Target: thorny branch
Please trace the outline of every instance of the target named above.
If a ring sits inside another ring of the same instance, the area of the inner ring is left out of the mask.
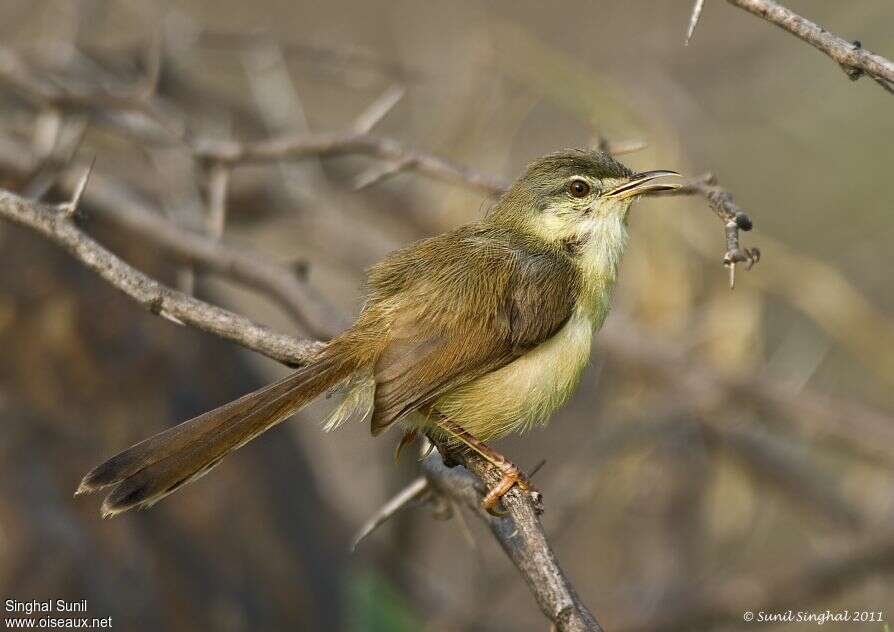
[[[882,56],[865,49],[859,41],[850,42],[828,31],[819,25],[772,0],[727,0],[730,4],[749,12],[779,27],[804,41],[836,61],[851,80],[856,80],[865,75],[871,78],[888,92],[894,94],[894,63]],[[697,24],[704,6],[704,0],[696,0],[692,11],[686,39],[688,43]]]
[[[747,248],[741,248],[739,238],[739,230],[750,231],[753,226],[751,219],[733,200],[731,193],[717,185],[716,178],[712,173],[687,180],[681,188],[663,193],[675,195],[699,195],[705,198],[710,206],[715,212],[724,224],[726,238],[727,250],[723,258],[723,264],[729,268],[730,288],[734,288],[736,267],[738,263],[746,263],[749,271],[760,259],[760,251],[757,247]]]
[[[894,62],[863,48],[859,41],[850,42],[828,31],[821,26],[803,17],[772,0],[727,0],[732,4],[772,23],[801,39],[827,55],[837,62],[851,80],[855,80],[865,75],[871,77],[888,92],[894,94]]]

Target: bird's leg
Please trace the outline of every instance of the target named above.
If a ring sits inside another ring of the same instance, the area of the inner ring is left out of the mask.
[[[521,490],[534,494],[538,499],[542,496],[531,483],[527,476],[511,461],[457,424],[442,416],[436,414],[430,421],[446,434],[467,446],[500,470],[503,475],[502,479],[491,489],[487,493],[482,501],[482,507],[491,514],[499,517],[506,513],[496,511],[496,506],[500,499],[516,484]]]

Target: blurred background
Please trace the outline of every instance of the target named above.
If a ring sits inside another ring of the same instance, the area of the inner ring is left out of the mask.
[[[269,297],[175,258],[121,216],[124,209],[151,214],[286,264],[346,317],[357,313],[364,268],[402,244],[479,218],[492,200],[481,192],[406,170],[371,184],[384,161],[364,156],[315,157],[237,166],[230,174],[225,225],[209,219],[209,172],[188,147],[196,139],[249,141],[278,136],[348,130],[372,102],[402,96],[372,132],[498,178],[511,179],[532,159],[549,151],[610,141],[646,141],[646,148],[620,158],[634,169],[670,168],[691,176],[712,171],[756,223],[742,241],[763,251],[761,263],[728,288],[722,225],[700,197],[645,200],[631,212],[632,237],[614,306],[578,393],[546,430],[498,443],[523,469],[547,459],[535,480],[546,499],[545,527],[577,591],[608,630],[741,629],[743,611],[886,610],[894,601],[894,266],[891,173],[894,156],[893,98],[868,79],[850,83],[836,64],[794,37],[721,1],[709,1],[690,46],[682,46],[692,2],[379,2],[5,0],[0,7],[0,186],[53,202],[68,198],[71,176],[96,156],[93,196],[112,182],[124,203],[85,201],[81,226],[124,259],[164,282],[291,334],[313,334]],[[83,472],[127,445],[283,375],[286,368],[218,338],[156,318],[37,235],[0,223],[0,595],[5,600],[88,599],[89,616],[110,617],[119,630],[546,630],[548,626],[524,583],[485,529],[472,517],[435,520],[428,505],[407,508],[349,553],[352,532],[419,473],[412,453],[394,465],[395,432],[373,440],[366,424],[349,424],[331,435],[320,430],[325,401],[253,442],[204,479],[149,510],[101,521],[98,497],[71,498]],[[894,5],[888,0],[851,3],[788,1],[789,7],[891,59],[894,54]]]

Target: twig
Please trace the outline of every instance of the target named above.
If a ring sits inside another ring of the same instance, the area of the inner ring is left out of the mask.
[[[220,239],[224,233],[226,221],[227,205],[226,201],[230,176],[230,168],[224,165],[215,164],[210,167],[208,175],[208,213],[207,218],[208,232],[214,239]]]
[[[685,40],[683,45],[688,46],[699,20],[704,7],[704,0],[695,0],[688,27]]]
[[[158,126],[170,140],[182,141],[184,134],[183,121],[174,119],[169,108],[164,107],[155,99],[150,99],[144,94],[145,88],[138,86],[136,90],[131,87],[117,92],[98,90],[68,81],[48,81],[35,75],[28,64],[13,50],[0,46],[0,82],[5,83],[27,99],[43,106],[51,105],[62,109],[136,114]],[[152,134],[139,125],[127,123],[121,125],[130,133],[143,140],[151,140]]]
[[[60,206],[60,210],[66,217],[73,217],[77,212],[83,195],[95,165],[95,156],[81,178],[77,183],[70,201]]]
[[[354,45],[350,46],[339,46],[328,43],[305,41],[276,41],[276,45],[282,49],[285,55],[303,57],[319,65],[329,64],[345,68],[361,68],[374,71],[378,74],[398,77],[403,80],[418,79],[425,75],[420,68],[410,68],[401,63],[394,62],[381,56],[370,49]],[[198,34],[198,46],[211,49],[245,49],[263,43],[273,40],[273,34],[268,32],[218,32],[206,30]]]
[[[710,398],[721,403],[727,397],[743,396],[760,409],[772,411],[778,418],[793,420],[800,431],[811,437],[833,438],[837,445],[848,446],[860,454],[876,461],[891,463],[889,451],[885,448],[893,439],[890,417],[859,404],[808,390],[795,397],[779,384],[765,378],[732,378],[686,359],[682,350],[630,324],[620,327],[621,319],[613,319],[614,326],[603,330],[595,342],[621,360],[657,370],[698,399]],[[124,189],[96,175],[85,193],[85,202],[131,230],[189,261],[271,294],[288,307],[299,319],[303,318],[321,328],[327,336],[339,330],[344,319],[326,304],[316,305],[306,286],[300,283],[288,269],[275,267],[242,249],[235,251],[200,234],[187,231],[168,222]],[[297,362],[288,350],[308,343],[285,337],[276,341],[268,340],[257,351],[288,364]],[[28,153],[15,144],[0,152],[13,168],[19,167],[26,174],[33,165]],[[224,326],[222,336],[251,348],[257,334],[249,333],[246,339]],[[205,313],[191,314],[199,329],[211,332],[221,325],[215,317],[204,323]],[[697,185],[692,194],[712,190],[707,177],[691,181]],[[76,183],[74,178],[62,178],[63,188],[73,192]],[[308,309],[317,316],[305,315]],[[229,316],[242,318],[228,311]]]
[[[442,158],[412,150],[396,140],[351,130],[346,132],[335,132],[275,137],[251,143],[200,140],[195,143],[195,154],[200,159],[223,162],[227,164],[256,163],[307,158],[358,154],[371,156],[391,162],[412,161],[414,170],[430,177],[466,186],[488,195],[498,195],[508,186],[500,179],[479,173]]]
[[[354,552],[359,544],[379,527],[412,502],[422,497],[430,489],[426,477],[418,477],[389,500],[372,516],[363,524],[352,539],[350,550]]]
[[[739,262],[747,265],[746,269],[750,270],[760,259],[761,254],[758,248],[740,248],[739,230],[750,231],[753,226],[752,220],[733,200],[730,193],[718,185],[714,174],[706,174],[689,180],[679,188],[672,191],[659,193],[656,195],[698,195],[704,197],[724,224],[727,249],[722,261],[729,270],[730,288],[734,288],[736,267]]]
[[[64,248],[84,265],[98,274],[105,280],[154,314],[168,317],[246,347],[289,366],[299,366],[305,363],[322,348],[322,343],[300,339],[275,332],[244,317],[204,302],[165,286],[132,267],[80,230],[68,216],[52,206],[25,199],[10,192],[0,189],[0,216],[15,223],[31,228]]]
[[[381,96],[372,103],[358,116],[353,125],[354,130],[361,133],[369,133],[397,104],[403,97],[405,93],[405,89],[401,86],[395,85],[386,90]]]
[[[275,264],[246,247],[232,248],[224,242],[196,231],[191,231],[168,220],[132,191],[97,173],[84,194],[84,202],[109,219],[141,237],[175,255],[184,262],[227,277],[266,293],[286,309],[309,334],[317,337],[328,338],[344,324],[343,317],[325,300],[288,267]],[[76,183],[70,174],[65,174],[59,183],[63,189],[71,191]]]
[[[760,17],[776,25],[808,43],[828,56],[838,63],[850,79],[855,80],[864,75],[871,77],[889,92],[894,92],[894,62],[863,48],[859,42],[849,42],[772,0],[728,0],[729,3]]]

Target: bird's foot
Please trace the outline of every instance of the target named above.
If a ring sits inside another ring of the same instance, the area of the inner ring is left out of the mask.
[[[490,514],[496,517],[504,517],[508,512],[497,509],[497,505],[505,494],[509,492],[515,485],[521,490],[530,494],[537,513],[542,513],[542,495],[533,485],[528,476],[521,471],[516,465],[504,457],[497,461],[490,461],[502,471],[503,477],[496,485],[487,492],[482,501],[482,507]]]
[[[437,415],[431,420],[436,426],[454,440],[465,445],[500,470],[503,476],[496,486],[486,493],[482,501],[482,507],[490,514],[499,518],[507,514],[497,509],[497,505],[505,494],[517,485],[521,490],[530,494],[535,510],[538,514],[542,513],[542,495],[532,484],[529,477],[522,472],[514,463],[463,428],[442,415]],[[438,445],[444,459],[445,465],[452,468],[456,463],[449,449],[443,449]],[[432,439],[432,443],[437,443],[437,439]]]

